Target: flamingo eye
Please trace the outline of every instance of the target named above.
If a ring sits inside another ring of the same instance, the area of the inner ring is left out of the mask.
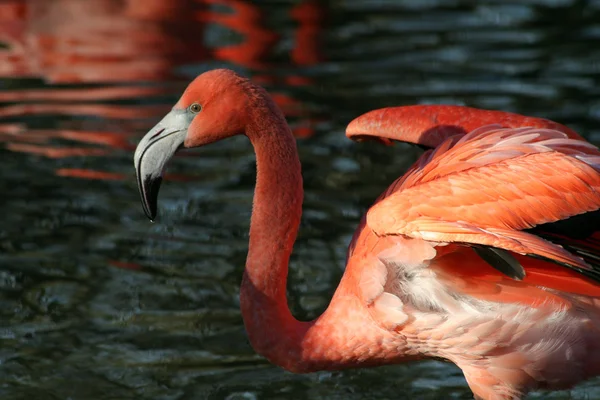
[[[198,103],[192,103],[194,104],[190,105],[189,110],[194,113],[198,113],[202,110],[202,106]]]

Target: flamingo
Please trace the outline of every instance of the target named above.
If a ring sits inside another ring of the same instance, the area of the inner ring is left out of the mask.
[[[355,140],[404,141],[431,148],[375,201],[360,223],[349,246],[346,269],[327,309],[313,321],[297,321],[289,310],[286,297],[288,265],[301,217],[303,195],[302,174],[295,141],[282,113],[263,88],[229,70],[221,69],[202,73],[187,88],[172,110],[140,140],[133,158],[144,212],[152,220],[156,217],[158,192],[166,163],[178,149],[203,146],[235,135],[247,135],[256,153],[257,173],[247,259],[240,289],[240,306],[249,341],[255,350],[276,365],[297,373],[381,365],[436,357],[455,363],[462,371],[476,399],[517,399],[534,389],[562,390],[600,373],[600,150],[565,126],[543,119],[456,106],[420,106],[387,108],[362,115],[348,125],[347,136]]]

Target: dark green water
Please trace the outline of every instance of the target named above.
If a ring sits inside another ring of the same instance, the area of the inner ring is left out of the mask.
[[[459,370],[451,364],[432,361],[374,369],[292,375],[257,357],[247,342],[239,312],[238,291],[247,248],[247,235],[255,173],[253,151],[243,137],[182,154],[170,164],[171,179],[162,184],[158,222],[152,224],[144,218],[135,185],[132,157],[136,141],[173,105],[185,84],[198,73],[219,66],[229,66],[264,83],[284,107],[298,136],[306,188],[305,212],[290,271],[289,303],[298,318],[314,318],[324,309],[342,273],[346,246],[360,216],[386,185],[403,172],[420,153],[409,147],[351,143],[343,134],[346,123],[361,113],[382,106],[423,103],[448,103],[500,109],[549,118],[567,124],[598,144],[600,139],[600,2],[567,0],[395,1],[343,0],[311,3],[278,1],[257,4],[153,0],[142,6],[120,0],[54,1],[0,1],[0,160],[0,206],[0,399],[32,399],[404,399],[470,399],[470,392]],[[600,399],[600,379],[566,392],[530,394],[531,399]]]

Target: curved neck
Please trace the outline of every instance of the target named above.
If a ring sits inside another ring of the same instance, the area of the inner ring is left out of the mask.
[[[299,357],[301,352],[300,341],[311,323],[299,322],[293,317],[289,309],[286,296],[286,288],[289,258],[295,241],[301,217],[303,194],[301,168],[294,138],[281,112],[265,92],[252,97],[247,109],[251,113],[246,132],[255,150],[257,163],[257,177],[250,228],[250,239],[247,261],[240,293],[241,310],[249,339],[256,351],[275,363],[287,367],[285,360],[276,359],[278,354],[291,353]]]
[[[288,307],[286,292],[288,265],[301,217],[303,194],[301,170],[295,140],[282,114],[265,92],[255,87],[247,107],[250,113],[246,133],[254,147],[257,161],[257,179],[250,230],[250,240],[247,261],[240,292],[240,304],[248,337],[254,349],[273,363],[295,372],[306,372],[322,369],[337,369],[363,365],[378,365],[392,362],[404,356],[402,350],[405,346],[405,340],[382,329],[376,324],[359,299],[347,287],[343,278],[329,307],[321,317],[311,322],[300,322],[293,317]]]

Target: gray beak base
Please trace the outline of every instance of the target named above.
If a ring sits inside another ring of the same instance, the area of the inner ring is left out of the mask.
[[[173,110],[167,115],[141,139],[135,151],[134,160],[138,186],[145,215],[153,222],[157,213],[157,201],[163,173],[166,165],[179,148],[183,146],[191,119],[186,110]]]

